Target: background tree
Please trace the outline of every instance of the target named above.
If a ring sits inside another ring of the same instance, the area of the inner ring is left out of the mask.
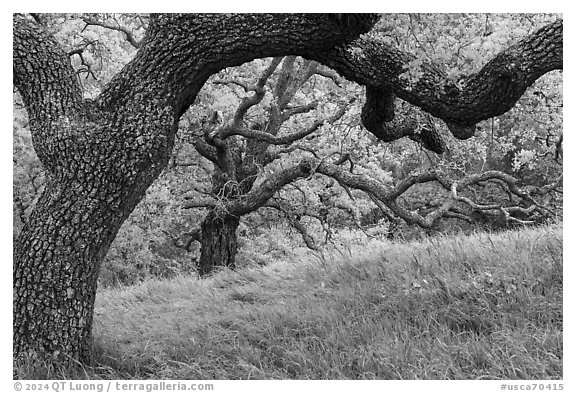
[[[297,62],[294,56],[283,59],[277,58],[270,61],[253,85],[244,78],[235,77],[217,80],[218,84],[234,85],[243,89],[247,94],[239,100],[239,105],[231,118],[222,122],[219,112],[214,112],[213,116],[196,136],[195,147],[202,155],[213,163],[212,185],[208,198],[196,199],[187,203],[184,207],[211,207],[201,226],[200,240],[202,244],[199,270],[201,274],[208,272],[215,266],[233,266],[237,247],[236,232],[241,217],[265,205],[274,194],[287,184],[295,180],[292,175],[295,170],[290,167],[284,168],[277,162],[282,153],[296,150],[292,144],[306,138],[326,124],[336,121],[345,113],[345,103],[332,110],[333,114],[321,114],[310,118],[310,112],[318,109],[317,101],[306,102],[307,96],[300,89],[315,75],[330,75],[328,70],[321,69],[318,63],[310,61]],[[271,88],[266,87],[270,78],[282,63]],[[264,98],[267,102],[263,108],[255,108]],[[243,210],[237,211],[233,208],[241,201]],[[272,148],[276,146],[283,146],[282,150]],[[301,95],[300,99],[295,99],[297,92]]]
[[[100,265],[120,227],[153,182],[168,164],[180,117],[184,114],[209,76],[223,68],[261,57],[299,54],[329,66],[347,78],[368,87],[364,125],[382,139],[391,140],[399,136],[382,122],[392,120],[391,96],[395,95],[444,120],[453,134],[460,138],[471,137],[478,121],[506,112],[538,77],[562,66],[562,21],[553,22],[497,56],[477,73],[454,81],[429,63],[422,63],[420,78],[409,80],[401,77],[404,67],[415,58],[391,47],[374,35],[358,36],[371,28],[378,18],[372,15],[158,15],[150,18],[146,39],[134,58],[111,79],[97,96],[86,98],[68,55],[46,29],[41,17],[32,18],[16,15],[14,19],[14,83],[26,108],[34,148],[45,170],[45,188],[15,244],[14,291],[14,355],[37,353],[60,359],[89,360],[94,297]],[[310,176],[313,169],[331,172],[328,164],[306,161],[298,168],[300,176]]]
[[[278,106],[272,109],[267,108],[265,81],[270,78],[279,60],[274,60],[262,73],[252,88],[244,77],[256,67],[253,63],[236,70],[244,79],[228,71],[209,83],[233,85],[237,92],[249,93],[236,109],[230,108],[229,102],[238,102],[235,96],[215,88],[211,100],[212,108],[230,112],[227,116],[233,119],[198,133],[197,149],[215,164],[214,187],[209,193],[210,198],[196,196],[194,201],[186,203],[186,207],[210,207],[218,218],[224,217],[216,227],[229,229],[211,235],[205,230],[193,229],[187,233],[188,241],[202,240],[202,255],[200,259],[200,270],[202,274],[219,265],[233,266],[236,240],[224,246],[225,239],[234,239],[240,217],[231,213],[231,201],[246,195],[246,188],[232,197],[224,191],[224,184],[237,191],[241,183],[251,190],[257,175],[266,178],[261,171],[268,164],[280,159],[281,154],[290,153],[292,161],[283,160],[279,167],[289,171],[305,157],[307,151],[325,160],[332,154],[339,154],[340,158],[366,174],[383,181],[381,186],[392,191],[393,186],[411,175],[418,179],[413,185],[398,192],[395,198],[406,206],[395,213],[390,209],[391,199],[374,201],[373,192],[367,197],[357,193],[354,197],[347,188],[337,187],[330,190],[330,198],[338,196],[338,202],[327,199],[320,187],[309,193],[310,186],[297,179],[293,179],[299,192],[304,198],[299,207],[292,206],[296,196],[281,198],[281,203],[269,200],[263,206],[278,210],[301,233],[308,248],[317,249],[316,241],[306,228],[311,224],[309,219],[304,226],[301,221],[303,217],[313,218],[321,223],[323,228],[330,231],[326,215],[330,208],[337,208],[349,219],[345,222],[363,229],[360,221],[376,224],[375,218],[386,218],[389,227],[397,226],[400,220],[429,230],[438,227],[443,220],[445,229],[453,220],[499,226],[537,222],[558,214],[558,205],[544,207],[550,202],[537,203],[534,196],[513,195],[509,187],[519,193],[517,182],[511,175],[515,174],[511,167],[503,166],[500,158],[515,153],[509,149],[518,144],[497,142],[499,152],[494,155],[495,142],[479,135],[483,140],[476,140],[467,148],[464,143],[452,144],[445,158],[420,149],[406,157],[387,151],[385,155],[371,148],[378,141],[370,141],[365,133],[354,133],[349,126],[330,125],[330,136],[338,135],[327,144],[324,137],[302,132],[302,138],[296,139],[297,145],[285,146],[280,149],[272,149],[270,144],[293,142],[293,138],[273,138],[245,125],[244,115],[255,105],[261,104],[266,109],[251,112],[252,127],[272,129],[264,131],[276,135],[278,127]],[[475,56],[494,56],[502,39],[487,41],[495,26],[520,31],[520,27],[529,30],[534,24],[533,16],[520,16],[516,19],[495,15],[490,20],[484,15],[461,15],[466,22],[461,24],[446,15],[448,24],[438,24],[434,15],[395,15],[387,22],[405,27],[406,33],[413,40],[407,39],[401,42],[405,49],[415,51],[420,48],[419,58],[415,58],[416,65],[408,68],[405,76],[412,79],[420,64],[431,59],[445,64],[452,75],[458,70],[474,71],[472,64]],[[431,140],[431,144],[438,143],[437,147],[427,144],[427,138],[441,132],[442,125],[423,115],[417,116],[413,107],[404,105],[395,122],[387,125],[394,137],[407,136],[431,150],[441,154],[448,148],[444,142]],[[308,80],[293,69],[294,57],[285,62],[280,76],[270,90],[295,93],[299,83]],[[241,177],[246,171],[238,171],[238,166],[245,165],[245,158],[256,156],[248,152],[243,138],[231,140],[233,136],[256,139],[261,153],[250,173],[251,181]],[[540,180],[554,178],[551,182],[538,184],[546,190],[543,194],[547,199],[561,184],[561,167],[555,165],[554,176],[547,176]],[[345,108],[354,113],[346,124],[359,124],[361,105],[350,108],[361,94],[357,90]],[[466,186],[461,188],[462,195],[452,195],[451,182],[461,180]],[[218,156],[209,145],[219,147],[226,163],[218,162]],[[403,169],[403,173],[390,174],[390,162]],[[450,209],[440,212],[438,208],[443,207],[449,198],[455,198]],[[311,209],[312,202],[319,193],[324,201]],[[322,86],[322,92],[330,91],[332,96],[340,94],[331,90],[335,87]],[[490,175],[483,173],[488,169],[504,169],[505,173],[492,171]],[[545,123],[552,129],[561,125],[555,121]],[[345,146],[341,143],[347,136],[353,142]],[[309,91],[300,90],[298,94],[313,97]],[[219,168],[228,167],[228,175],[223,176]],[[405,170],[418,162],[417,171]],[[418,41],[423,37],[429,37],[425,46]],[[407,213],[415,209],[422,212],[415,216]],[[336,78],[338,85],[351,83]],[[548,105],[541,105],[547,112],[554,109]],[[251,205],[248,214],[260,206]],[[298,128],[287,124],[287,129],[294,130]],[[286,88],[287,81],[292,82],[292,88]],[[289,102],[278,97],[276,102]],[[348,86],[347,95],[354,89]],[[371,154],[364,154],[363,149],[369,150]],[[543,164],[549,167],[552,159]],[[269,184],[260,179],[259,184]],[[383,30],[391,35],[397,33]],[[313,63],[304,63],[304,68]],[[529,122],[524,112],[523,119]],[[360,211],[359,206],[364,206],[364,211]],[[400,142],[405,149],[406,142]],[[460,162],[456,169],[454,162]]]

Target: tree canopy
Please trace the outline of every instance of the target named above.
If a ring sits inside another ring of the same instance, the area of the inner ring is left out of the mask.
[[[157,14],[145,19],[127,15],[128,25],[115,24],[97,15],[83,15],[80,19],[85,27],[108,28],[122,36],[135,53],[126,65],[110,73],[110,80],[99,89],[82,82],[78,74],[94,75],[87,48],[98,48],[94,41],[86,40],[68,51],[57,39],[57,30],[44,15],[14,15],[14,37],[13,56],[14,84],[26,110],[32,143],[46,174],[43,189],[16,242],[14,252],[14,356],[36,354],[89,361],[94,298],[100,266],[121,226],[142,199],[150,186],[169,165],[181,120],[197,100],[200,90],[214,73],[260,58],[276,57],[262,73],[254,88],[243,87],[253,94],[240,101],[235,113],[224,121],[216,115],[206,119],[191,119],[203,131],[195,146],[199,152],[220,167],[221,175],[236,176],[239,169],[252,170],[249,165],[227,167],[234,149],[230,142],[241,136],[253,140],[251,149],[262,149],[262,159],[270,146],[286,145],[322,129],[322,133],[330,133],[329,127],[321,127],[339,119],[347,108],[357,105],[356,120],[380,141],[392,142],[408,135],[429,150],[442,155],[450,144],[435,123],[443,122],[452,135],[461,140],[474,137],[479,122],[507,113],[542,75],[563,68],[563,21],[553,18],[477,65],[480,59],[455,57],[456,66],[447,68],[434,54],[423,57],[392,42],[385,33],[406,26],[375,14]],[[319,173],[335,179],[341,186],[362,190],[388,205],[382,209],[394,215],[429,226],[436,216],[452,212],[456,201],[482,210],[482,206],[458,192],[472,185],[491,179],[528,206],[483,205],[485,210],[495,209],[509,215],[516,209],[545,212],[547,208],[518,186],[516,179],[504,173],[489,172],[470,174],[455,181],[436,171],[401,178],[392,189],[364,174],[344,170],[345,154],[331,162],[312,154],[288,169],[272,171],[256,188],[247,187],[240,197],[230,199],[225,211],[235,218],[265,204],[284,184]],[[317,73],[336,81],[341,77],[364,87],[364,97],[344,100],[308,128],[281,135],[244,120],[252,100],[262,99],[264,84],[285,55],[284,68],[296,56],[304,57],[309,76],[300,83],[287,82],[299,74],[279,76],[274,89],[277,117],[269,116],[268,121],[288,121],[292,115],[309,113],[314,104],[287,105],[310,76]],[[454,196],[427,216],[418,215],[396,203],[397,198],[414,184],[435,181]],[[398,99],[426,113],[399,110]],[[409,20],[414,29],[425,26],[424,16]],[[461,60],[465,75],[454,72]],[[483,34],[495,34],[486,22]],[[427,127],[421,125],[427,115]],[[222,190],[227,179],[217,187]]]

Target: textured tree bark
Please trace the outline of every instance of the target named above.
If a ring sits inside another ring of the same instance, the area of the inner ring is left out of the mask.
[[[96,290],[96,281],[101,262],[120,225],[110,225],[111,221],[119,221],[113,209],[105,204],[74,191],[72,186],[52,181],[41,197],[34,212],[15,246],[14,257],[14,349],[16,353],[24,351],[28,352],[49,353],[56,358],[64,354],[75,359],[90,360],[91,346],[91,333],[93,306]]]
[[[237,245],[237,236],[236,231],[241,216],[259,208],[255,199],[249,199],[248,194],[252,191],[252,195],[260,189],[260,184],[253,189],[256,180],[270,160],[267,150],[271,144],[289,144],[310,134],[326,122],[334,121],[343,115],[345,109],[341,108],[332,117],[315,121],[310,127],[280,137],[277,135],[283,123],[296,113],[304,113],[316,107],[316,103],[300,107],[296,110],[285,111],[287,106],[299,89],[316,71],[317,63],[310,61],[303,62],[301,66],[295,67],[296,56],[288,56],[283,59],[275,57],[259,76],[255,85],[250,89],[253,93],[243,99],[236,110],[233,118],[228,122],[220,121],[218,115],[213,116],[203,133],[203,138],[196,141],[197,149],[204,157],[212,161],[215,165],[212,180],[212,196],[219,201],[208,214],[202,225],[201,257],[198,262],[199,274],[204,275],[221,266],[234,268]],[[282,66],[278,79],[272,88],[274,98],[269,107],[266,119],[258,124],[252,124],[251,128],[246,127],[244,117],[250,108],[261,103],[265,96],[267,81],[282,62]],[[231,207],[240,199],[246,199],[250,209],[235,215],[230,215]],[[290,219],[303,235],[305,242],[313,249],[313,242],[298,219]],[[241,135],[247,139],[244,147],[241,140],[229,137],[234,135]],[[280,189],[274,189],[268,198]],[[265,131],[261,125],[266,124]],[[266,186],[271,184],[263,181]]]
[[[446,145],[441,135],[435,128],[433,124],[425,125],[416,115],[414,111],[403,116],[401,120],[394,120],[395,116],[394,109],[394,99],[391,90],[376,89],[368,86],[366,88],[366,102],[362,109],[361,117],[364,127],[382,141],[389,142],[407,136],[421,143],[427,149],[442,155],[446,149]]]
[[[15,14],[13,54],[14,83],[22,97],[28,113],[34,148],[46,171],[48,185],[14,247],[13,298],[14,356],[36,354],[62,360],[90,361],[90,334],[97,278],[101,262],[120,227],[168,162],[179,118],[194,101],[198,92],[209,76],[223,68],[241,64],[255,58],[292,54],[315,58],[353,80],[378,88],[392,88],[396,95],[457,126],[465,126],[506,111],[534,80],[548,70],[562,68],[562,21],[552,24],[487,65],[483,71],[464,81],[463,89],[455,91],[442,82],[442,74],[431,69],[420,88],[410,89],[397,82],[398,68],[406,58],[397,52],[362,39],[353,44],[360,47],[363,55],[345,46],[370,29],[377,19],[375,15],[197,15],[153,15],[146,41],[135,57],[104,89],[95,101],[84,100],[74,71],[67,56],[55,41],[33,20]],[[250,196],[254,200],[233,202],[236,216],[254,203],[261,206],[279,182],[309,173],[312,168],[307,164],[281,178],[275,177]],[[439,86],[445,93],[437,94]]]
[[[69,59],[52,37],[33,21],[19,15],[14,15],[14,83],[26,104],[35,151],[46,169],[48,185],[14,247],[13,349],[15,358],[28,355],[46,357],[61,361],[90,362],[92,314],[100,265],[121,225],[168,162],[179,118],[191,103],[207,78],[220,69],[260,57],[322,49],[349,41],[368,30],[377,18],[373,16],[360,17],[352,25],[349,19],[309,15],[171,15],[154,16],[146,43],[131,62],[109,83],[94,102],[82,99],[81,90]]]
[[[238,237],[236,232],[240,222],[240,217],[221,212],[216,208],[209,212],[202,223],[201,228],[202,233],[201,242],[201,256],[199,261],[198,270],[200,275],[205,275],[220,267],[235,268],[235,259],[238,247],[237,242]]]
[[[201,254],[198,264],[198,271],[201,276],[207,274],[221,266],[234,268],[238,244],[238,237],[236,232],[242,216],[254,211],[263,206],[272,196],[286,185],[305,175],[309,174],[311,169],[309,163],[305,161],[295,166],[276,173],[268,177],[261,183],[254,187],[254,183],[258,172],[257,165],[250,159],[240,162],[233,162],[234,149],[230,143],[225,156],[216,161],[222,166],[215,168],[213,179],[213,194],[223,198],[222,204],[216,205],[209,212],[201,224]],[[227,173],[221,169],[228,165]]]
[[[68,58],[50,36],[32,22],[16,16],[14,42],[14,81],[26,105],[35,149],[47,172],[47,185],[14,247],[13,292],[14,355],[48,356],[63,361],[74,359],[90,362],[92,313],[100,265],[121,225],[168,161],[176,126],[175,117],[171,107],[162,105],[149,96],[133,100],[130,107],[121,107],[111,111],[82,100],[78,83]],[[146,101],[156,103],[145,111],[142,106]]]
[[[400,77],[414,56],[365,36],[361,37],[347,45],[333,47],[327,52],[316,52],[310,57],[336,70],[343,76],[360,84],[385,91],[390,90],[398,97],[445,121],[456,138],[465,139],[473,135],[476,123],[504,113],[511,109],[524,92],[541,76],[553,70],[563,69],[563,20],[556,20],[502,51],[479,71],[470,75],[464,75],[458,80],[449,79],[442,68],[430,63],[422,63],[422,76],[414,84]],[[388,112],[383,118],[392,118]]]

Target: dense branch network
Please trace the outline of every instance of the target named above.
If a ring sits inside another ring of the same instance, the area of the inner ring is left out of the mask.
[[[309,178],[314,172],[334,178],[342,185],[362,191],[371,197],[389,218],[399,218],[410,224],[415,224],[423,228],[431,228],[439,220],[443,218],[457,218],[471,220],[459,206],[463,204],[476,211],[490,211],[501,215],[506,222],[525,224],[531,224],[544,218],[553,218],[555,213],[534,199],[533,194],[519,188],[517,179],[500,171],[489,171],[478,174],[468,175],[458,180],[450,179],[447,175],[437,171],[433,171],[408,177],[392,187],[384,184],[368,176],[360,174],[353,174],[332,163],[312,159],[304,161],[299,164],[276,175],[276,180],[269,183],[274,184],[282,184],[296,177],[295,172],[301,177]],[[397,201],[415,185],[434,182],[446,191],[443,204],[436,209],[423,216],[402,205]],[[475,201],[460,193],[472,186],[482,186],[487,182],[496,182],[517,198],[507,204],[503,202],[499,203],[484,203],[480,201]],[[560,177],[549,185],[542,188],[544,194],[561,187],[562,181]],[[239,201],[230,211],[240,211],[247,208]],[[522,213],[528,218],[520,219],[515,217],[515,213]]]
[[[141,48],[146,41],[146,36],[140,39],[136,38],[136,35],[134,30],[121,23],[114,17],[109,20],[104,19],[100,19],[93,15],[83,15],[82,19],[86,25],[85,28],[92,26],[96,26],[111,30],[120,32],[124,34],[128,43],[137,49]],[[140,27],[144,26],[146,22],[140,21],[141,24]]]
[[[456,218],[472,222],[471,212],[489,212],[499,215],[505,222],[527,224],[553,216],[552,212],[518,187],[516,179],[502,172],[490,171],[453,180],[439,170],[408,177],[393,186],[385,185],[366,175],[353,174],[354,163],[348,154],[342,154],[339,159],[332,159],[333,152],[320,158],[318,152],[295,142],[309,135],[324,123],[332,123],[344,115],[345,108],[341,107],[330,117],[317,120],[310,127],[281,136],[276,135],[282,124],[291,117],[284,114],[312,110],[316,105],[304,105],[305,110],[289,112],[285,109],[299,87],[313,74],[307,70],[316,69],[307,60],[292,78],[292,85],[288,85],[289,71],[294,72],[294,58],[287,58],[282,62],[275,58],[257,80],[254,86],[237,78],[219,79],[218,84],[240,86],[247,95],[241,101],[233,117],[228,121],[224,121],[221,114],[215,114],[196,143],[197,150],[221,169],[228,168],[227,182],[220,185],[211,197],[194,198],[185,204],[185,208],[208,207],[214,209],[218,208],[230,215],[239,217],[263,207],[273,208],[280,212],[302,236],[307,246],[317,250],[317,245],[300,220],[303,216],[315,217],[322,225],[326,224],[325,219],[310,211],[292,208],[287,204],[281,206],[272,199],[282,188],[303,178],[311,179],[315,173],[324,175],[336,180],[353,199],[348,188],[364,191],[393,226],[400,220],[428,229],[444,218]],[[423,215],[398,202],[415,184],[436,183],[445,190],[444,201],[440,206]],[[410,114],[398,117],[396,132],[415,139],[430,149],[439,152],[444,149],[444,142],[431,135],[433,128],[422,128],[422,124],[431,124]],[[365,123],[376,124],[379,120],[390,124],[395,114],[387,111],[393,104],[391,94],[368,90],[368,104],[364,106],[362,116]],[[266,93],[266,82],[281,64],[280,74],[272,90],[276,94],[274,103],[268,110],[268,120],[256,130],[245,125],[245,116],[249,109],[261,103]],[[483,186],[487,181],[499,184],[510,197],[510,203],[488,203],[474,200],[461,192],[473,186]],[[258,153],[250,158],[259,165],[251,174],[250,187],[239,187],[247,179],[238,177],[238,168],[245,164],[239,157],[248,155],[249,148],[240,146],[233,136],[241,136],[247,139],[246,145],[259,146]],[[262,170],[267,164],[297,150],[308,153],[310,157],[281,170],[267,174]],[[221,191],[235,183],[235,189],[242,188],[242,192],[230,193]],[[383,108],[383,111],[367,111],[367,106]],[[284,145],[279,150],[269,151],[273,145]],[[341,165],[350,162],[350,170],[346,171]],[[525,219],[515,218],[521,213]],[[368,129],[375,133],[383,131]],[[366,119],[372,116],[379,119]]]
[[[223,84],[241,87],[244,93],[233,115],[227,120],[216,111],[206,123],[202,132],[196,136],[195,147],[200,154],[214,163],[214,170],[211,196],[194,197],[184,204],[185,208],[207,207],[239,217],[257,209],[269,201],[272,196],[285,185],[295,180],[290,174],[282,170],[280,178],[266,169],[268,165],[280,158],[281,154],[273,149],[274,146],[290,146],[315,132],[324,125],[334,123],[344,115],[347,103],[343,103],[330,114],[316,119],[300,129],[287,132],[282,130],[285,123],[296,116],[306,114],[316,109],[318,104],[314,101],[298,105],[290,104],[298,91],[318,71],[334,81],[335,76],[327,72],[315,62],[308,60],[297,62],[295,56],[283,58],[274,58],[258,77],[253,85],[237,77],[233,78],[218,79],[216,84]],[[262,103],[267,92],[274,98],[266,110],[265,120],[251,121],[247,120],[246,116],[250,109]],[[244,210],[232,212],[230,206],[249,193],[258,197],[251,199]],[[284,216],[309,240],[293,211],[283,210]],[[274,73],[276,76],[274,81],[269,80]],[[293,175],[298,172],[290,171]]]
[[[536,201],[533,194],[541,195],[558,189],[562,183],[561,178],[535,192],[530,193],[520,188],[517,179],[500,171],[489,171],[478,174],[472,174],[456,180],[437,170],[411,176],[402,180],[393,186],[383,184],[369,176],[348,172],[335,162],[331,163],[311,158],[271,175],[260,185],[247,194],[227,204],[226,209],[229,213],[240,216],[253,211],[262,206],[272,207],[287,213],[276,204],[269,202],[273,195],[286,185],[303,178],[309,179],[316,173],[336,179],[340,185],[362,191],[368,195],[385,214],[389,221],[401,219],[409,224],[415,224],[426,229],[432,228],[442,218],[455,218],[471,221],[470,212],[465,211],[462,205],[474,211],[491,212],[500,216],[506,222],[521,224],[532,224],[546,218],[553,218],[555,213],[542,204]],[[435,183],[445,190],[444,201],[439,207],[423,215],[411,210],[410,206],[403,206],[398,200],[416,184]],[[465,196],[462,192],[473,186],[485,186],[486,182],[493,182],[498,184],[515,197],[511,202],[487,203]],[[217,206],[217,200],[205,200],[193,206]],[[523,219],[517,217],[517,213],[522,213]],[[299,214],[312,215],[307,212]]]
[[[380,17],[373,14],[152,14],[146,38],[132,60],[91,100],[83,98],[81,85],[67,53],[46,30],[41,19],[14,14],[13,79],[27,110],[34,148],[50,179],[14,246],[13,301],[14,357],[29,355],[89,363],[92,351],[92,327],[98,275],[102,262],[122,224],[168,164],[180,120],[210,76],[221,70],[259,58],[298,55],[322,64],[346,78],[365,86],[369,95],[392,94],[445,121],[456,138],[470,137],[477,122],[506,112],[536,79],[548,71],[562,68],[562,20],[550,24],[496,56],[479,73],[454,81],[432,64],[423,64],[422,77],[413,85],[400,78],[413,56],[387,46],[368,33]],[[216,165],[213,192],[227,209],[214,209],[201,226],[216,238],[231,237],[238,226],[238,215],[266,204],[277,189],[298,179],[319,173],[333,177],[340,183],[372,194],[397,215],[427,225],[443,214],[460,214],[453,209],[455,201],[466,203],[461,197],[461,181],[455,187],[440,175],[428,174],[412,182],[435,181],[449,185],[451,196],[434,214],[423,217],[400,207],[391,191],[369,178],[353,174],[326,159],[312,157],[260,179],[262,165],[277,160],[275,155],[266,154],[271,142],[278,142],[283,116],[288,119],[312,107],[288,107],[298,82],[287,77],[292,60],[283,63],[274,93],[277,104],[270,109],[270,121],[264,126],[250,129],[270,133],[274,139],[255,132],[244,144],[236,144],[237,135],[247,132],[242,121],[253,102],[259,101],[258,85],[232,119],[214,117],[199,140],[198,150]],[[520,193],[515,194],[515,184],[509,178],[497,178],[515,196],[527,202],[526,211],[543,215],[545,210]],[[236,243],[231,243],[221,254],[230,259],[235,256]],[[441,150],[429,142],[432,130],[416,135],[435,150]],[[317,72],[318,66],[308,61],[301,75]],[[513,214],[512,206],[500,206],[499,212]],[[390,139],[390,129],[372,131]],[[133,46],[141,45],[132,36]],[[130,42],[130,32],[122,31]]]

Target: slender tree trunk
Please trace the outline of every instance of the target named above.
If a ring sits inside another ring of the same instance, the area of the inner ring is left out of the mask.
[[[206,274],[219,267],[227,267],[234,268],[238,244],[237,230],[240,221],[240,217],[221,212],[217,207],[208,213],[201,226],[202,235],[201,240],[201,255],[198,266],[200,275]]]

